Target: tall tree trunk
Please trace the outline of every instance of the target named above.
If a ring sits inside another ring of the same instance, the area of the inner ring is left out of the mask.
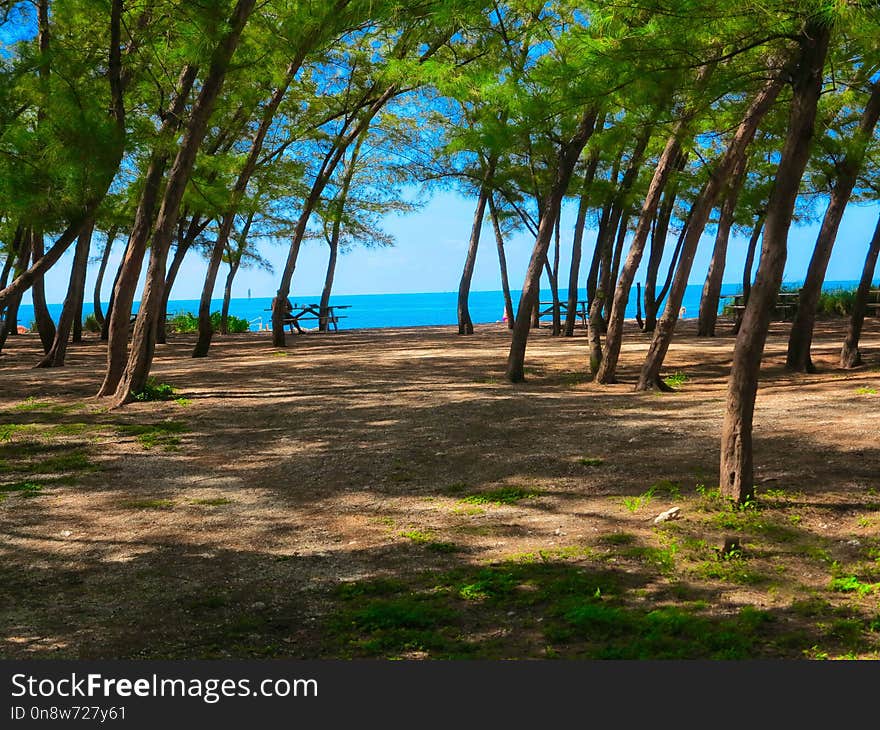
[[[748,159],[745,154],[738,163],[731,176],[732,181],[728,188],[721,208],[713,253],[702,292],[698,318],[698,337],[714,337],[727,255],[730,233],[734,222],[739,193],[744,182]]]
[[[67,294],[52,344],[47,354],[36,366],[41,368],[60,367],[64,365],[71,330],[78,313],[77,308],[82,304],[89,253],[94,225],[90,220],[83,229],[78,239],[71,269]]]
[[[762,245],[761,261],[737,339],[731,368],[721,440],[720,489],[722,495],[741,503],[754,495],[752,427],[760,366],[771,315],[781,283],[787,254],[787,239],[800,182],[808,160],[830,36],[830,27],[824,21],[810,19],[800,40],[802,50],[799,65],[793,76],[793,94],[788,129],[768,207]]]
[[[223,299],[221,311],[220,326],[219,328],[222,335],[228,335],[228,321],[233,281],[240,267],[241,259],[239,257],[234,261],[230,262],[229,269],[225,282]]]
[[[783,85],[783,75],[775,74],[764,86],[754,98],[717,166],[710,176],[692,207],[679,261],[664,309],[642,368],[637,389],[667,388],[660,378],[660,371],[673,336],[692,266],[702,234],[722,187],[744,157],[760,122],[772,105]]]
[[[616,382],[616,368],[622,341],[622,335],[625,313],[629,295],[659,204],[662,193],[679,157],[681,146],[681,136],[684,132],[685,122],[681,121],[677,125],[672,135],[668,140],[656,166],[641,212],[625,265],[616,286],[609,319],[607,325],[605,346],[601,356],[601,362],[595,373],[596,381],[604,384]]]
[[[44,353],[48,353],[51,349],[56,333],[56,328],[47,307],[43,273],[35,277],[31,288],[35,322],[40,338]],[[36,262],[44,255],[43,240],[43,235],[41,231],[31,230],[31,249],[32,261]]]
[[[762,212],[757,219],[748,243],[744,264],[743,271],[742,291],[743,295],[743,305],[747,305],[752,283],[752,274],[757,245],[760,240],[763,229],[766,213]],[[743,310],[737,310],[735,316],[734,326],[732,331],[733,335],[737,335],[742,323]]]
[[[13,279],[27,268],[31,253],[29,233],[23,226],[18,226],[10,250],[9,256],[12,261],[12,273]],[[18,311],[22,294],[18,293],[9,298],[6,303],[0,309],[0,313],[3,313],[3,323],[0,327],[0,351],[1,353],[9,336],[17,336]]]
[[[196,214],[189,218],[189,224],[184,231],[183,223],[188,216],[182,216],[178,227],[177,246],[166,274],[161,305],[159,311],[159,320],[157,326],[157,344],[165,344],[167,337],[167,320],[168,305],[174,284],[187,254],[191,249],[199,235],[203,232],[210,222],[210,218],[202,219],[200,215]]]
[[[508,329],[513,329],[515,315],[514,314],[511,294],[508,275],[506,258],[503,235],[500,226],[497,209],[496,209],[493,196],[490,196],[488,200],[489,209],[496,240],[496,245],[499,261],[502,290],[504,301],[504,316]]]
[[[117,226],[111,226],[106,233],[106,241],[96,278],[93,294],[93,311],[95,319],[102,328],[105,320],[101,300],[101,291],[113,244],[115,240],[118,230]]]
[[[799,372],[815,372],[810,354],[817,307],[831,254],[842,219],[862,166],[867,145],[871,139],[880,114],[880,82],[876,82],[860,121],[859,127],[844,159],[837,169],[838,174],[815,246],[804,283],[800,291],[797,308],[789,337],[786,366],[791,370]]]
[[[618,230],[622,227],[624,240],[629,220],[621,222],[626,197],[637,179],[653,127],[647,124],[637,141],[626,172],[614,197],[607,225],[603,232],[600,222],[601,243],[597,236],[597,247],[601,245],[600,266],[600,275],[594,297],[590,300],[588,337],[589,343],[589,362],[590,372],[595,376],[600,371],[603,354],[601,337],[607,330],[607,323],[603,313],[606,309],[614,281],[612,277],[614,248],[618,245],[622,246]]]
[[[126,237],[126,245],[123,251],[121,262],[116,272],[108,301],[107,310],[101,329],[100,337],[101,341],[107,341],[109,337],[109,331],[112,312],[114,307],[115,291],[123,268],[122,264],[127,256],[129,239]]]
[[[144,179],[143,189],[125,251],[117,276],[105,325],[107,329],[107,366],[104,379],[98,393],[98,397],[107,397],[115,393],[126,364],[132,307],[153,222],[161,186],[169,157],[168,146],[179,128],[183,112],[198,70],[196,66],[188,65],[182,70],[178,80],[176,96],[163,121]]]
[[[869,246],[854,303],[844,343],[841,351],[840,366],[846,369],[854,368],[862,364],[859,342],[867,307],[867,301],[870,292],[880,250],[880,219],[879,219]]]
[[[524,381],[524,364],[531,314],[539,302],[541,269],[551,241],[555,224],[555,215],[568,188],[575,164],[595,127],[597,112],[591,108],[583,113],[573,137],[562,145],[557,158],[553,183],[545,202],[537,237],[527,271],[514,325],[506,372],[507,379],[514,383]]]
[[[228,24],[228,29],[213,51],[210,67],[195,101],[174,162],[169,172],[161,207],[154,226],[147,277],[134,330],[127,364],[113,396],[113,406],[119,406],[127,402],[145,386],[152,363],[155,346],[156,328],[164,283],[167,255],[183,196],[193,168],[198,150],[204,137],[211,114],[225,79],[226,73],[246,22],[255,5],[255,0],[238,0]]]
[[[323,191],[348,147],[369,128],[374,118],[390,99],[398,93],[399,87],[392,83],[378,98],[373,101],[350,131],[337,141],[334,147],[325,158],[307,197],[291,238],[291,243],[276,295],[273,301],[272,316],[273,345],[277,347],[285,347],[284,321],[290,288],[298,257],[309,219]]]
[[[468,306],[468,301],[473,273],[487,204],[492,192],[491,188],[495,165],[495,157],[490,157],[487,161],[479,193],[471,230],[465,263],[459,285],[457,305],[458,335],[473,335],[474,329]]]
[[[572,250],[567,297],[567,306],[563,334],[567,337],[573,337],[577,318],[577,307],[579,292],[580,270],[582,257],[583,239],[589,207],[590,194],[597,169],[599,160],[599,152],[598,147],[590,156],[586,171],[579,201],[572,242]],[[604,127],[604,120],[596,125],[600,128]]]
[[[614,284],[618,279],[620,272],[622,253],[629,230],[629,213],[622,217],[618,231],[608,278],[606,285],[604,300],[605,306],[603,313],[603,317],[607,323],[611,315],[611,311],[613,300],[613,290]]]
[[[645,317],[643,331],[650,332],[655,331],[659,305],[664,295],[657,296],[656,289],[658,277],[678,190],[678,182],[676,181],[665,189],[652,232],[650,242],[650,249],[645,282],[644,299]],[[683,170],[687,160],[687,154],[681,154],[675,169],[679,172]],[[677,261],[677,253],[672,259]]]

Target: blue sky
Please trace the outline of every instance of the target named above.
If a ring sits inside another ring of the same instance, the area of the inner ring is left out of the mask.
[[[387,220],[385,228],[398,240],[395,248],[354,250],[339,258],[334,294],[392,293],[454,291],[458,288],[473,215],[474,200],[454,193],[437,193],[418,212]],[[880,207],[850,205],[845,214],[826,280],[856,280],[860,275],[864,256]],[[233,297],[260,297],[273,296],[287,252],[287,242],[263,245],[263,254],[275,264],[276,275],[260,271],[240,270],[234,286]],[[323,241],[307,241],[302,248],[293,283],[293,296],[313,296],[321,292],[328,251]],[[489,224],[484,226],[472,287],[474,291],[500,289],[500,276],[493,232]],[[792,227],[785,281],[803,279],[820,224]],[[506,245],[511,287],[520,290],[534,241],[527,233],[512,235]],[[204,277],[205,261],[195,254],[188,255],[172,294],[172,299],[198,299]],[[72,250],[46,276],[48,302],[63,302],[72,254]],[[732,238],[724,282],[737,283],[741,276],[746,241],[740,237]],[[712,235],[704,236],[691,276],[691,283],[702,284],[711,255]],[[564,209],[561,271],[567,279],[571,233],[574,222],[574,206]],[[103,289],[106,302],[123,246],[117,242]],[[90,266],[86,302],[90,302],[97,265]],[[587,232],[584,257],[590,256],[595,233]],[[218,279],[215,296],[221,297],[225,270]],[[582,264],[582,286],[589,264],[588,259]],[[636,281],[645,281],[643,264]]]

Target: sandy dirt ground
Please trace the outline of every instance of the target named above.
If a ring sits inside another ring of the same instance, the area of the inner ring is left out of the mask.
[[[157,351],[153,376],[176,389],[176,400],[137,403],[109,412],[93,397],[101,381],[105,348],[93,339],[71,348],[66,368],[36,371],[39,343],[33,335],[13,338],[0,359],[0,577],[0,655],[11,657],[467,656],[522,657],[614,655],[597,608],[625,612],[634,631],[670,605],[713,628],[757,614],[752,655],[877,658],[880,647],[880,451],[877,434],[880,393],[880,321],[870,319],[863,338],[866,366],[847,372],[836,369],[844,322],[819,322],[813,350],[819,373],[798,376],[783,370],[787,324],[774,322],[766,353],[755,419],[758,502],[751,510],[730,510],[712,493],[718,482],[718,443],[733,339],[725,322],[717,339],[696,339],[692,321],[684,322],[667,359],[665,372],[677,385],[676,393],[638,394],[632,390],[649,339],[630,326],[621,357],[620,384],[604,387],[588,382],[586,337],[552,338],[545,329],[532,333],[527,356],[527,382],[513,387],[502,378],[510,335],[499,325],[479,325],[474,337],[460,337],[449,327],[351,331],[290,337],[287,349],[273,349],[268,333],[217,337],[209,358],[191,360],[192,337],[176,335]],[[534,566],[596,577],[598,583],[524,598],[547,578],[505,567],[508,583],[497,583],[499,566]],[[420,611],[443,589],[443,610],[430,620],[382,613],[417,597]],[[692,655],[726,656],[676,627]],[[655,527],[652,517],[676,505],[681,518]],[[670,656],[653,644],[633,656]],[[736,543],[728,556],[720,550],[726,538]]]

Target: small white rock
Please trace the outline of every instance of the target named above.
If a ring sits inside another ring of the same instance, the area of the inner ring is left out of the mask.
[[[60,535],[65,538],[70,537],[73,533],[69,530],[64,530],[62,531],[61,531]]]
[[[680,518],[680,507],[675,506],[661,513],[654,518],[654,524],[659,524],[668,521]]]

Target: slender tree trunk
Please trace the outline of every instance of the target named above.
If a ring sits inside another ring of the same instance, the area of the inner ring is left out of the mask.
[[[744,181],[748,158],[744,154],[732,174],[732,182],[728,187],[720,212],[713,254],[702,292],[698,318],[698,336],[714,338],[731,229],[735,219],[735,214],[740,190]]]
[[[570,140],[561,147],[557,160],[553,184],[545,202],[537,237],[526,275],[514,325],[510,350],[507,364],[506,377],[514,383],[523,381],[525,355],[530,326],[530,315],[539,302],[541,269],[551,241],[555,224],[555,215],[568,188],[575,164],[595,127],[597,112],[591,109],[584,112],[575,133]]]
[[[224,293],[221,311],[220,328],[220,332],[223,336],[228,334],[228,320],[232,289],[232,285],[235,277],[240,267],[241,259],[239,258],[229,264],[229,268],[224,287]]]
[[[596,377],[601,367],[603,353],[601,339],[601,335],[607,332],[607,322],[604,315],[613,284],[613,256],[615,247],[622,244],[618,229],[623,228],[623,238],[625,239],[628,215],[621,225],[625,199],[637,178],[652,131],[651,125],[645,127],[637,141],[626,172],[614,197],[607,225],[604,230],[600,222],[599,238],[597,236],[597,247],[601,246],[600,263],[600,274],[594,297],[590,301],[588,337],[589,345],[589,365],[591,373]]]
[[[722,495],[741,503],[754,495],[752,427],[760,366],[771,315],[781,283],[787,254],[787,239],[800,182],[808,160],[830,36],[830,27],[820,21],[810,20],[801,39],[802,50],[798,69],[793,75],[793,93],[788,129],[769,203],[763,238],[761,260],[736,343],[729,381],[725,416],[721,434],[720,489]]]
[[[47,354],[36,366],[41,368],[60,367],[64,365],[71,330],[77,315],[77,303],[81,306],[87,268],[89,252],[94,224],[90,221],[85,226],[78,239],[70,275],[67,294],[52,344]]]
[[[651,332],[655,331],[659,305],[664,295],[657,296],[656,291],[657,280],[673,213],[678,190],[678,180],[664,190],[664,194],[651,235],[649,257],[646,274],[644,297],[645,318],[643,331]],[[679,157],[676,167],[677,172],[681,172],[686,164],[687,155],[683,153]],[[672,259],[677,260],[677,253]]]
[[[160,128],[159,139],[151,157],[144,179],[144,184],[132,228],[117,276],[105,325],[107,329],[107,366],[103,383],[98,393],[98,397],[107,397],[115,393],[126,364],[132,307],[152,226],[163,178],[169,157],[167,146],[178,129],[183,112],[198,70],[196,66],[188,65],[182,71],[178,80],[176,96]]]
[[[880,219],[879,219],[869,246],[864,265],[861,278],[857,291],[844,343],[841,351],[840,366],[845,369],[855,368],[862,364],[862,359],[859,347],[859,342],[867,307],[867,301],[870,292],[880,250]]]
[[[79,273],[79,277],[76,283],[76,301],[75,303],[71,342],[74,343],[82,343],[82,337],[83,313],[85,290],[88,264],[88,257],[91,247],[91,242],[94,231],[94,221],[90,221],[83,233],[79,234],[81,239],[87,233],[86,258]],[[77,262],[75,258],[74,265],[75,268]]]
[[[630,216],[627,214],[622,217],[618,231],[608,278],[606,285],[604,300],[605,306],[603,313],[603,317],[607,323],[611,315],[611,311],[613,300],[613,290],[614,284],[618,279],[620,272],[622,253],[629,230],[629,220]]]
[[[743,304],[747,305],[752,283],[752,274],[757,247],[758,242],[760,241],[765,219],[765,214],[761,213],[754,227],[749,241],[747,247],[743,270],[743,281],[742,285],[743,299]],[[744,310],[738,310],[735,316],[735,320],[732,334],[737,335],[741,326],[743,313]]]
[[[210,67],[194,104],[175,159],[168,176],[162,203],[153,231],[148,270],[140,307],[134,329],[128,361],[113,397],[113,406],[119,406],[129,401],[134,394],[143,390],[152,364],[159,310],[162,300],[167,254],[182,199],[192,171],[197,153],[205,134],[212,111],[223,85],[230,61],[237,46],[243,29],[255,4],[255,0],[238,0],[228,25],[228,29],[213,52]]]
[[[804,283],[800,291],[797,309],[789,336],[786,365],[788,369],[799,372],[814,372],[815,368],[811,359],[810,352],[817,308],[830,257],[843,216],[862,167],[867,144],[871,139],[880,114],[880,82],[876,82],[864,111],[852,145],[838,169],[838,174],[815,246]]]
[[[95,319],[102,328],[105,321],[104,314],[102,310],[101,291],[113,244],[117,234],[118,228],[113,226],[106,232],[106,241],[96,278],[95,286],[93,292],[93,311]]]
[[[608,321],[605,346],[601,356],[601,362],[596,373],[596,381],[605,384],[616,382],[616,369],[621,345],[625,311],[629,295],[650,231],[652,223],[656,216],[662,193],[679,157],[681,146],[680,138],[684,131],[685,124],[683,120],[677,126],[673,134],[668,140],[657,164],[647,193],[623,271],[616,285],[610,316]]]
[[[168,305],[174,284],[187,254],[191,249],[199,235],[203,232],[210,222],[209,218],[201,219],[201,215],[195,214],[189,220],[189,224],[184,232],[183,220],[188,217],[182,215],[181,224],[178,228],[177,245],[166,275],[163,290],[162,301],[159,312],[159,321],[157,325],[157,344],[166,344],[167,335],[166,318],[167,320]]]
[[[122,263],[125,259],[128,251],[129,238],[126,238],[126,245],[123,251],[122,260],[116,272],[108,301],[107,310],[101,329],[100,337],[101,341],[107,341],[109,336],[109,330],[112,312],[114,307],[115,292],[122,270]]]
[[[21,226],[18,226],[10,249],[9,257],[11,261],[13,278],[17,276],[27,268],[30,257],[30,241],[28,231]],[[0,351],[1,353],[9,336],[17,336],[18,310],[22,294],[18,293],[9,298],[4,306],[0,307],[0,313],[4,314],[3,323],[0,327]]]
[[[717,166],[710,176],[692,207],[679,261],[661,319],[656,330],[641,371],[637,391],[655,388],[666,389],[660,378],[660,371],[672,339],[694,259],[702,234],[723,185],[745,156],[761,120],[771,107],[783,85],[783,76],[778,74],[770,79],[754,98]]]
[[[457,305],[458,334],[463,335],[473,334],[474,330],[468,307],[468,301],[472,277],[475,265],[486,207],[491,193],[492,178],[494,174],[495,158],[490,158],[487,162],[479,193],[471,230],[465,263],[459,285]]]
[[[55,325],[47,308],[43,273],[34,278],[31,289],[35,321],[44,352],[49,353],[56,333]],[[43,235],[41,231],[31,230],[31,249],[33,262],[37,261],[44,255],[43,242]]]
[[[368,129],[374,118],[390,99],[398,93],[398,85],[392,84],[370,105],[351,130],[343,137],[337,141],[335,146],[325,158],[306,200],[294,230],[278,289],[273,301],[272,316],[273,345],[277,347],[285,347],[284,321],[290,288],[299,253],[309,219],[323,191],[349,145]]]
[[[514,321],[514,314],[511,294],[508,275],[504,241],[500,226],[497,209],[496,209],[493,196],[489,196],[488,203],[493,227],[496,240],[496,245],[499,261],[501,279],[504,302],[505,319],[508,329],[513,329]]]
[[[567,307],[563,333],[567,337],[573,337],[577,318],[577,307],[579,291],[580,271],[582,257],[583,239],[589,207],[589,199],[599,160],[599,152],[597,148],[590,156],[579,201],[572,243],[572,250],[567,297]],[[596,125],[600,128],[604,126],[604,121]]]

